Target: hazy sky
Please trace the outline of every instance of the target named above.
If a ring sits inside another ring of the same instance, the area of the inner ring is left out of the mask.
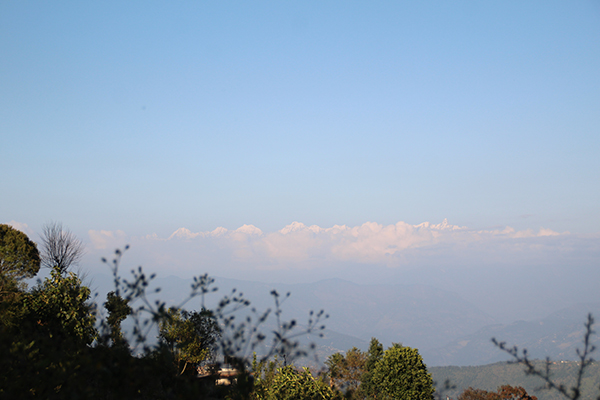
[[[477,264],[493,255],[495,264],[540,265],[549,260],[567,264],[584,258],[588,267],[598,260],[600,235],[600,5],[597,1],[375,2],[330,1],[240,2],[0,2],[0,221],[22,227],[35,238],[46,221],[59,221],[83,238],[94,256],[126,242],[155,253],[154,261],[169,260],[174,271],[200,259],[234,263],[247,259],[256,268],[330,268],[330,274],[351,278],[339,262],[414,267],[437,264]],[[179,228],[178,247],[161,246]]]

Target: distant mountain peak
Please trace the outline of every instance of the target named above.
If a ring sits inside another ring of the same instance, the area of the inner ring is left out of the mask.
[[[169,236],[168,240],[175,239],[173,238],[180,239],[192,239],[202,234],[200,233],[195,233],[190,231],[189,229],[183,227],[178,229],[175,232]]]

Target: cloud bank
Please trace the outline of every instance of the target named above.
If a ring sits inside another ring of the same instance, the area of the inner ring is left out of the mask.
[[[438,224],[424,223],[413,225],[401,221],[395,224],[387,225],[369,222],[353,227],[338,225],[326,228],[294,222],[275,232],[264,232],[253,225],[244,225],[233,231],[220,227],[212,231],[194,232],[186,228],[180,228],[167,237],[160,237],[155,234],[141,237],[130,237],[121,231],[89,231],[89,238],[93,248],[92,253],[103,254],[115,248],[130,244],[136,253],[135,260],[153,268],[184,275],[203,271],[222,276],[227,275],[236,277],[236,273],[291,271],[320,272],[337,270],[338,275],[348,268],[365,268],[376,266],[399,271],[430,266],[459,266],[511,264],[536,265],[565,261],[597,259],[600,246],[598,237],[581,237],[565,232],[561,233],[545,228],[518,231],[510,227],[491,230],[473,230],[463,226],[452,225],[445,220]]]
[[[161,277],[172,275],[187,278],[207,273],[211,276],[276,284],[312,282],[330,278],[340,278],[358,283],[424,285],[454,292],[496,318],[507,321],[536,318],[566,306],[600,301],[596,284],[600,279],[600,234],[580,235],[543,228],[519,230],[508,227],[498,229],[478,230],[451,224],[446,220],[436,224],[426,222],[416,225],[400,222],[388,225],[369,222],[353,227],[338,225],[326,228],[294,222],[275,232],[264,232],[253,225],[244,225],[232,231],[221,227],[211,231],[195,232],[183,227],[163,238],[155,234],[143,236],[131,236],[122,231],[92,230],[88,231],[87,253],[82,264],[86,274],[108,275],[111,271],[99,260],[106,257],[110,261],[115,249],[131,245],[120,262],[120,275],[127,279],[129,270],[142,266],[147,273],[155,272]],[[36,236],[27,224],[11,221],[10,225],[25,232],[32,238]],[[89,283],[93,289],[94,278]]]

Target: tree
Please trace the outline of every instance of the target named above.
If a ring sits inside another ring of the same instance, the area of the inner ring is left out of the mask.
[[[493,400],[490,398],[488,399],[491,393],[487,391],[482,389],[477,389],[472,387],[468,387],[470,388],[464,390],[458,397],[458,400]]]
[[[519,386],[518,387],[514,387],[510,385],[504,385],[497,389],[501,400],[537,400],[537,396],[530,396],[523,387]]]
[[[376,385],[373,381],[373,377],[377,364],[382,358],[384,353],[383,346],[376,338],[371,338],[370,344],[367,355],[367,358],[365,366],[365,371],[361,379],[361,388],[364,394],[369,398],[374,398],[378,392],[378,389]]]
[[[17,302],[13,302],[11,322],[0,327],[0,398],[38,399],[81,398],[91,398],[80,391],[89,391],[91,381],[87,372],[91,367],[99,364],[89,362],[90,346],[96,337],[94,306],[89,303],[90,289],[84,286],[75,274],[63,275],[55,268],[49,277],[29,291],[20,294]],[[74,386],[79,393],[73,396]]]
[[[33,327],[38,333],[52,338],[57,343],[77,343],[88,345],[97,337],[95,326],[96,319],[94,306],[88,302],[90,298],[91,291],[88,287],[84,286],[78,276],[73,273],[63,276],[57,267],[51,271],[51,276],[47,278],[40,284],[24,295],[22,301],[22,317],[24,326]]]
[[[344,354],[336,353],[330,356],[325,363],[329,370],[329,374],[332,385],[338,389],[344,392],[347,398],[362,398],[361,380],[365,372],[367,357],[367,353],[361,351],[354,347]]]
[[[271,387],[276,374],[278,373],[283,366],[283,364],[276,355],[271,359],[258,361],[256,353],[254,351],[251,372],[253,377],[252,394],[252,399],[260,400],[261,399],[267,399],[269,395],[269,391]]]
[[[386,350],[382,357],[377,363],[373,372],[372,379],[373,384],[377,387],[380,393],[390,399],[423,400],[428,400],[433,399],[433,395],[434,389],[431,374],[427,372],[426,367],[417,349],[415,349],[397,344],[394,344]]]
[[[6,293],[18,289],[18,284],[21,279],[31,278],[36,275],[40,267],[40,258],[36,244],[29,239],[26,234],[5,224],[0,224],[0,299]]]
[[[342,399],[341,395],[330,387],[320,378],[314,378],[306,367],[299,371],[295,369],[291,364],[278,369],[276,373],[268,381],[260,378],[256,379],[253,397],[257,400],[325,400]]]
[[[256,323],[251,321],[251,316],[245,316],[243,324],[233,324],[234,313],[251,304],[241,294],[223,298],[214,314],[205,310],[195,313],[167,309],[163,301],[149,302],[147,296],[153,275],[147,276],[140,267],[131,271],[131,278],[125,279],[117,273],[122,250],[115,250],[116,258],[109,265],[114,269],[115,295],[107,298],[110,322],[104,320],[101,325],[117,327],[128,310],[126,306],[132,307],[131,318],[134,324],[133,336],[140,351],[133,354],[126,346],[106,346],[115,332],[105,329],[98,335],[94,328],[94,308],[89,302],[90,292],[73,272],[62,273],[58,266],[52,269],[51,276],[28,292],[19,293],[19,302],[11,302],[17,310],[10,324],[0,324],[0,399],[112,399],[123,398],[141,400],[151,399],[250,398],[252,390],[251,377],[244,368],[240,369],[236,385],[214,386],[215,375],[200,379],[192,368],[182,367],[173,363],[174,356],[194,355],[198,349],[213,349],[216,341],[230,343],[230,348],[238,348],[235,343],[247,339],[258,345],[264,341],[265,335],[257,328],[268,318],[269,312],[260,313]],[[212,280],[205,275],[193,280],[190,298],[212,292]],[[167,328],[162,347],[149,346],[145,336],[157,326]],[[223,337],[198,344],[194,337],[213,338],[228,321],[231,331],[223,331]],[[291,328],[284,331],[288,336],[281,337],[279,343],[293,335]],[[323,385],[322,380],[315,380],[320,389]],[[247,365],[240,355],[240,366]],[[187,322],[180,324],[172,322],[178,320]],[[284,326],[295,326],[290,321]],[[182,362],[195,362],[181,358]]]
[[[188,312],[183,310],[171,308],[168,312],[168,317],[161,323],[160,328],[159,338],[161,342],[169,347],[173,354],[177,365],[181,370],[180,374],[184,373],[188,365],[196,366],[211,356],[214,352],[217,341],[220,337],[220,329],[215,317],[211,311],[203,308],[200,312]]]
[[[106,322],[110,330],[110,338],[112,341],[113,345],[124,345],[125,343],[121,330],[121,323],[126,317],[132,313],[132,308],[129,306],[128,301],[113,291],[112,291],[107,294],[107,301],[103,304],[109,313]]]
[[[328,371],[327,371],[329,378],[330,386],[340,390],[344,390],[343,385],[344,385],[343,376],[343,370],[345,358],[343,354],[338,352],[329,356],[325,362],[325,366],[327,367]]]
[[[83,243],[73,234],[68,230],[63,229],[62,224],[58,223],[51,223],[44,226],[42,238],[42,248],[41,261],[43,266],[50,268],[57,268],[60,273],[64,273],[73,265],[77,265],[83,256],[85,249]]]
[[[515,387],[508,385],[503,385],[498,388],[496,392],[490,392],[483,390],[470,387],[466,389],[458,396],[458,400],[537,400],[537,396],[530,396],[522,386]]]

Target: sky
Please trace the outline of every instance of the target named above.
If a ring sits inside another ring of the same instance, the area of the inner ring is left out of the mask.
[[[37,241],[45,223],[60,222],[86,242],[90,269],[115,248],[131,244],[130,260],[160,271],[186,276],[203,269],[216,275],[285,281],[304,281],[335,277],[363,282],[376,267],[380,279],[406,280],[408,272],[424,269],[516,268],[528,272],[544,266],[581,268],[580,278],[598,267],[600,249],[600,2],[537,1],[361,2],[352,1],[162,2],[65,2],[0,2],[0,221],[20,228]],[[410,275],[415,282],[433,280],[432,274]]]

